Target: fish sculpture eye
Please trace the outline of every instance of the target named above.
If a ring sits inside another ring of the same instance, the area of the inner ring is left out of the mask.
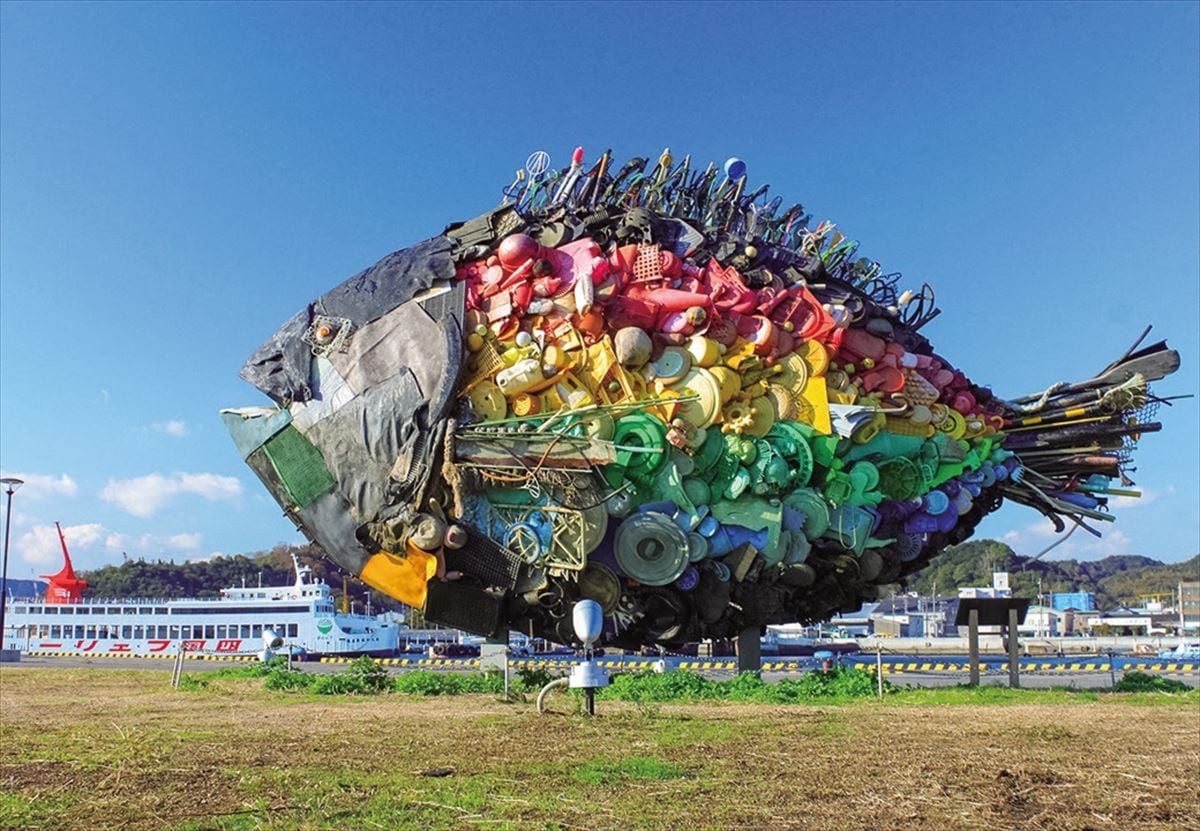
[[[240,453],[293,522],[339,566],[438,623],[489,636],[510,630],[572,644],[571,607],[579,599],[596,600],[605,615],[599,643],[631,648],[726,637],[765,624],[818,621],[878,598],[945,549],[970,537],[980,520],[1007,500],[1035,508],[1062,529],[1108,522],[1107,499],[1127,492],[1129,455],[1141,435],[1159,429],[1149,385],[1176,370],[1180,358],[1163,343],[1135,347],[1093,378],[1003,400],[934,350],[920,330],[939,313],[931,287],[906,289],[835,226],[747,187],[746,164],[739,159],[697,170],[665,153],[616,167],[607,152],[588,170],[578,148],[569,167],[555,172],[544,153],[534,153],[497,208],[383,259],[337,286],[287,321],[245,364],[241,375],[272,399],[273,406],[224,410],[224,420]]]

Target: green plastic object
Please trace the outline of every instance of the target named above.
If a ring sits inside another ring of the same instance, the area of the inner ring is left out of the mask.
[[[925,441],[923,437],[895,434],[882,429],[877,436],[870,441],[861,445],[849,442],[843,458],[848,464],[861,459],[879,458],[914,457],[918,455]]]
[[[691,476],[683,479],[683,489],[689,500],[695,505],[705,505],[712,501],[712,493],[708,483],[699,477]]]
[[[810,436],[798,428],[806,426],[796,422],[782,421],[773,425],[766,438],[767,443],[779,454],[788,459],[792,466],[793,475],[791,487],[805,487],[811,482],[815,464],[814,452],[810,443]],[[829,460],[832,462],[832,453]]]
[[[706,432],[704,441],[693,456],[693,461],[697,475],[705,476],[710,482],[712,472],[725,453],[725,447],[724,434],[715,429],[711,429]]]
[[[634,413],[617,420],[613,435],[613,443],[619,447],[629,447],[655,449],[661,452],[651,453],[617,449],[617,466],[622,467],[626,476],[636,481],[648,482],[664,463],[667,456],[661,451],[665,444],[666,429],[662,422],[649,415],[642,413]]]
[[[796,490],[784,498],[784,502],[790,507],[805,514],[804,534],[810,540],[816,539],[824,534],[829,524],[829,509],[828,504],[816,490],[809,488]]]
[[[904,501],[913,499],[920,495],[923,482],[923,478],[919,468],[912,460],[902,457],[882,461],[878,466],[879,480],[879,489],[887,498]]]
[[[304,508],[336,485],[335,479],[328,469],[320,452],[310,441],[290,424],[264,443],[263,450],[275,469],[291,501],[299,508]]]
[[[830,525],[824,537],[837,541],[842,547],[853,551],[856,556],[861,556],[866,546],[874,520],[874,515],[864,508],[847,504],[834,509],[830,514]]]
[[[711,507],[713,516],[723,525],[737,525],[754,531],[768,529],[768,543],[760,553],[767,564],[772,565],[782,561],[784,552],[780,545],[782,514],[782,503],[769,501],[758,498],[745,498],[735,501],[717,501]]]
[[[687,534],[663,515],[654,513],[644,513],[629,517],[618,527],[614,540],[614,552],[618,564],[625,574],[646,586],[664,586],[679,578],[689,563],[689,549]]]
[[[834,505],[839,505],[849,500],[854,491],[853,484],[848,474],[838,471],[831,470],[826,477],[824,492],[825,499]]]

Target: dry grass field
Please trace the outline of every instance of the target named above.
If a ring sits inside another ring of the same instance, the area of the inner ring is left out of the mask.
[[[603,701],[596,720],[565,714],[538,716],[530,702],[507,704],[487,696],[335,698],[265,691],[259,680],[221,679],[198,691],[171,691],[165,672],[5,668],[0,671],[0,829],[65,829],[930,829],[1200,829],[1200,698],[1191,696],[1024,693],[995,697],[930,693],[834,706],[714,704],[650,708]]]

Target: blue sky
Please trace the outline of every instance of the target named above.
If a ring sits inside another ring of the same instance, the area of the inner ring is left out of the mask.
[[[53,520],[68,526],[77,564],[90,568],[128,555],[183,559],[263,549],[298,537],[237,455],[217,416],[219,407],[268,403],[236,374],[247,355],[301,305],[387,253],[491,208],[529,152],[545,148],[559,166],[580,143],[592,159],[609,146],[620,159],[670,148],[702,161],[741,156],[752,180],[836,223],[911,285],[933,282],[943,314],[923,331],[971,377],[1008,397],[1092,374],[1124,350],[1149,322],[1182,353],[1184,368],[1156,390],[1163,395],[1195,392],[1200,364],[1200,7],[1196,4],[446,4],[5,4],[0,5],[0,467],[30,481],[14,498],[12,577],[57,567]],[[1120,508],[1118,523],[1100,542],[1078,533],[1053,555],[1088,557],[1131,552],[1177,561],[1200,550],[1198,410],[1194,399],[1163,412],[1164,431],[1143,441],[1134,476],[1148,496]],[[1052,541],[1043,519],[1020,506],[1007,506],[979,529],[1030,555]]]

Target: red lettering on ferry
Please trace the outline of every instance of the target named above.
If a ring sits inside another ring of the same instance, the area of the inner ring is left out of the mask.
[[[202,651],[206,642],[205,640],[185,640],[183,643],[183,648],[185,652],[198,652]]]
[[[44,641],[40,643],[42,648],[61,648],[63,644],[60,642],[48,642]]]
[[[149,640],[149,652],[160,652],[166,650],[170,644],[170,640]]]
[[[227,639],[218,641],[214,651],[219,652],[237,652],[239,649],[242,642],[240,639]]]
[[[111,647],[110,652],[130,652],[131,648],[130,644],[126,643],[116,643]]]
[[[85,652],[89,652],[95,649],[98,644],[98,640],[91,640],[90,642],[83,640],[77,640],[75,643],[75,649]]]

